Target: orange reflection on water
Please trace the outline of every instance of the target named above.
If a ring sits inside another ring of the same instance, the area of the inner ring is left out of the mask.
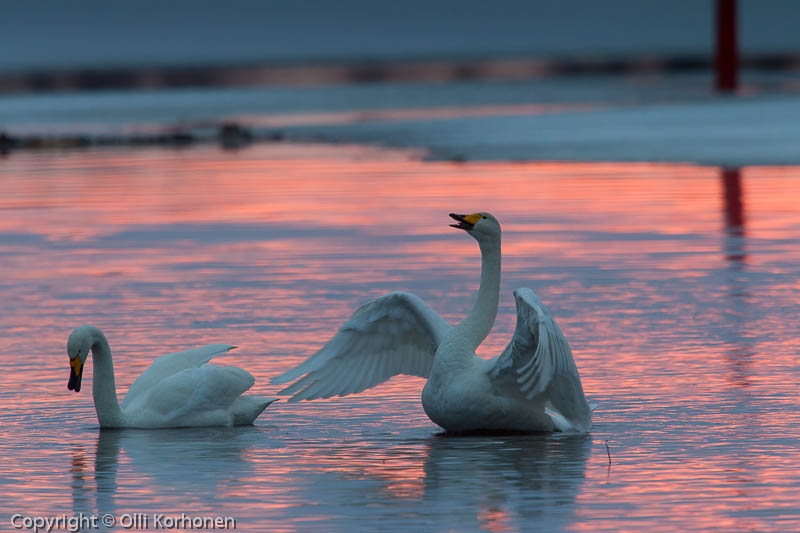
[[[482,529],[493,532],[514,531],[513,523],[507,512],[502,506],[495,505],[479,506],[478,513],[478,521]]]
[[[2,231],[21,231],[33,216],[38,230],[55,239],[71,228],[85,235],[109,230],[108,226],[215,221],[255,221],[316,227],[381,224],[384,231],[393,214],[412,211],[416,219],[441,220],[441,211],[483,209],[506,214],[509,229],[520,223],[518,215],[552,211],[570,214],[578,209],[601,212],[604,216],[622,214],[626,219],[616,221],[621,228],[635,229],[640,218],[646,224],[658,223],[665,232],[681,231],[680,224],[704,215],[715,220],[717,213],[706,208],[699,212],[691,210],[719,195],[714,183],[698,179],[716,172],[712,169],[650,165],[520,164],[474,163],[466,166],[447,163],[422,163],[404,154],[370,159],[369,148],[290,148],[298,153],[296,160],[286,156],[284,148],[266,147],[248,157],[222,152],[182,158],[181,152],[100,152],[84,158],[78,153],[38,162],[63,169],[25,176],[19,174],[30,167],[29,153],[13,157],[7,164],[8,175],[20,178],[3,182],[3,208],[24,216],[2,218]],[[597,172],[604,177],[604,195],[615,202],[603,205],[590,201]],[[655,222],[641,212],[643,195],[653,198]],[[412,232],[441,233],[440,224],[411,225]],[[636,178],[646,175],[651,181],[644,191]],[[283,158],[261,159],[280,149]],[[67,213],[79,211],[80,220],[72,219]],[[690,219],[681,216],[685,213],[695,213]],[[147,170],[156,162],[158,170]]]
[[[354,278],[406,287],[436,268],[463,271],[466,280],[459,308],[437,307],[453,321],[467,311],[470,294],[477,286],[478,263],[474,244],[447,228],[447,211],[493,210],[505,223],[505,271],[511,287],[557,275],[530,271],[539,264],[550,263],[602,269],[628,263],[632,266],[654,265],[614,296],[630,302],[643,298],[675,307],[671,297],[642,284],[671,271],[682,280],[705,277],[710,270],[726,267],[715,234],[725,223],[719,207],[725,198],[719,169],[686,165],[590,163],[472,163],[468,165],[420,162],[409,154],[357,147],[267,146],[238,153],[198,150],[187,152],[155,151],[109,151],[52,155],[18,154],[5,163],[6,178],[0,185],[0,231],[58,243],[107,237],[104,248],[72,246],[64,250],[48,250],[40,268],[31,268],[26,254],[10,254],[9,266],[16,282],[70,282],[76,292],[69,304],[71,309],[92,285],[107,293],[127,313],[154,305],[185,305],[175,320],[184,326],[197,318],[196,302],[213,302],[216,314],[245,314],[262,305],[291,320],[293,311],[310,304],[303,286],[270,286],[268,291],[198,288],[184,298],[167,289],[188,275],[215,275],[219,256],[246,270],[245,278],[260,279],[260,268],[287,283],[315,282],[346,283]],[[742,170],[748,237],[773,241],[796,238],[797,216],[791,191],[798,169],[747,168]],[[321,315],[320,336],[331,332],[357,303],[379,291],[364,292],[354,283],[350,302],[340,308],[312,305]],[[143,304],[140,292],[119,287],[124,279],[164,285]],[[500,318],[501,336],[487,339],[487,353],[502,349],[512,325]],[[631,306],[608,321],[639,321],[651,311]],[[147,244],[148,250],[117,243],[128,231]],[[214,224],[253,226],[244,236],[226,239],[229,229]],[[586,290],[551,282],[554,297]],[[747,261],[757,266],[770,262],[772,254],[748,254]],[[796,279],[779,298],[796,305]],[[189,232],[161,238],[168,228],[190,226]],[[50,316],[69,317],[68,308],[54,304]],[[292,342],[276,328],[271,340]],[[405,242],[400,237],[386,244],[386,235],[419,237]],[[335,232],[358,228],[358,239]],[[317,345],[319,336],[306,345],[293,343],[292,349]],[[613,328],[597,316],[597,327]],[[674,326],[673,317],[665,317],[664,327]],[[695,313],[689,301],[681,312]],[[511,312],[509,298],[504,298],[504,311]],[[26,295],[34,301],[46,295]],[[270,299],[290,304],[274,306]]]

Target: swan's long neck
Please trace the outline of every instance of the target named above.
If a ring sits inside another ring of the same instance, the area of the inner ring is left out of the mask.
[[[476,301],[470,312],[464,320],[453,329],[468,343],[474,351],[487,336],[494,324],[498,309],[501,271],[501,249],[499,239],[488,242],[479,242],[482,256],[482,264],[480,285]]]
[[[124,414],[121,409],[117,397],[113,365],[109,343],[102,332],[96,331],[94,335],[95,341],[92,346],[93,366],[94,371],[93,378],[93,396],[97,417],[101,427],[124,427]]]

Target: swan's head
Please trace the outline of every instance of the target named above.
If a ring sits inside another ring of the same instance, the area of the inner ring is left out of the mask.
[[[459,222],[450,226],[464,230],[474,238],[480,242],[492,240],[499,241],[501,233],[500,224],[494,216],[488,213],[481,212],[464,215],[450,213],[450,217]]]
[[[96,328],[89,326],[80,326],[71,333],[68,339],[67,346],[67,350],[70,361],[70,374],[68,384],[68,389],[76,392],[80,392],[83,369],[90,350],[96,341],[94,333]]]

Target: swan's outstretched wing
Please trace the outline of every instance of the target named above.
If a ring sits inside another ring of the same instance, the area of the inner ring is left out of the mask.
[[[213,344],[185,351],[165,355],[155,359],[151,366],[142,373],[133,383],[129,389],[122,403],[122,409],[127,408],[134,399],[141,396],[167,378],[186,369],[198,368],[217,356],[236,347],[223,344]]]
[[[517,325],[512,339],[504,351],[496,360],[489,374],[505,388],[516,385],[520,394],[529,401],[539,396],[545,399],[548,407],[567,420],[572,428],[585,431],[591,426],[591,409],[585,398],[580,379],[569,345],[550,312],[531,289],[519,288],[514,291],[517,309]],[[562,425],[558,416],[553,416],[557,426]]]
[[[294,394],[290,401],[309,400],[357,393],[381,383],[398,374],[404,374],[425,377],[429,374],[437,347],[451,326],[421,299],[415,295],[403,292],[392,292],[360,307],[323,348],[300,365],[272,379],[272,383],[285,383],[304,376],[279,394]]]

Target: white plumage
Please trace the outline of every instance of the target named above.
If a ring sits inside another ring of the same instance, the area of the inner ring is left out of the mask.
[[[80,391],[83,368],[90,351],[94,360],[93,394],[96,413],[101,427],[159,428],[249,425],[275,399],[241,395],[256,382],[251,374],[239,367],[226,367],[208,364],[211,359],[235,347],[227,345],[217,344],[161,356],[133,382],[120,407],[117,397],[114,372],[109,343],[101,330],[93,326],[80,326],[73,331],[68,340],[67,347],[70,363],[69,390]]]
[[[432,421],[451,432],[496,431],[588,431],[591,426],[591,409],[584,396],[581,382],[569,345],[550,312],[531,289],[521,288],[514,291],[517,308],[517,327],[511,340],[500,356],[487,360],[477,357],[475,350],[489,333],[497,313],[501,270],[500,225],[488,212],[451,216],[460,223],[452,226],[465,230],[479,242],[482,260],[481,283],[475,305],[464,321],[453,327],[416,295],[394,291],[359,308],[322,349],[300,365],[274,378],[273,383],[296,381],[280,393],[292,395],[292,401],[341,396],[361,392],[400,373],[427,379],[422,395],[423,407]]]

